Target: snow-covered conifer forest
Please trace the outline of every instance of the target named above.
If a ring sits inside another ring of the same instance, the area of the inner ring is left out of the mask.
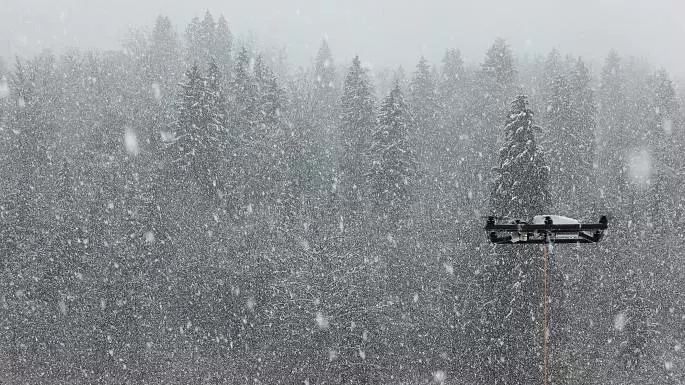
[[[550,261],[550,368],[552,384],[680,384],[685,382],[685,112],[679,79],[648,61],[610,49],[596,64],[572,53],[553,50],[545,55],[520,55],[500,38],[467,63],[457,47],[445,47],[443,58],[416,57],[414,67],[369,68],[362,57],[340,57],[325,38],[311,52],[311,64],[298,66],[236,34],[223,16],[208,12],[181,26],[163,15],[125,38],[119,50],[76,49],[0,58],[0,384],[533,384],[542,382],[542,264],[539,246],[492,246],[483,230],[487,214],[525,219],[550,212],[592,222],[608,214],[609,234],[600,244],[556,246]]]

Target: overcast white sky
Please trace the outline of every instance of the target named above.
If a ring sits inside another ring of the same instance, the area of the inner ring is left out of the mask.
[[[423,0],[419,1],[397,0],[160,0],[0,0],[0,55],[33,53],[47,47],[60,50],[70,46],[85,47],[118,48],[129,28],[152,25],[157,14],[168,14],[181,32],[192,16],[202,16],[207,8],[216,16],[221,13],[225,15],[235,35],[245,36],[252,32],[263,45],[286,46],[290,60],[296,64],[306,63],[315,54],[322,37],[327,36],[336,60],[346,62],[356,53],[364,60],[378,66],[414,65],[421,53],[434,62],[438,61],[446,48],[459,48],[468,62],[478,63],[495,37],[504,37],[517,52],[546,53],[554,47],[565,53],[581,55],[594,62],[601,62],[610,48],[616,48],[621,54],[642,56],[680,76],[685,75],[685,0],[574,0],[570,1],[540,0]]]

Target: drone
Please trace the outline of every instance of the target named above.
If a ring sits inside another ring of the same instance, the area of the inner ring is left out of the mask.
[[[543,244],[543,250],[543,334],[543,385],[549,384],[550,377],[549,352],[549,269],[549,255],[552,251],[553,243],[573,243],[577,244],[586,243],[597,243],[603,239],[608,227],[608,220],[606,216],[601,216],[598,223],[581,223],[577,220],[563,216],[553,215],[538,215],[533,217],[532,223],[528,223],[518,219],[491,216],[487,217],[485,229],[491,242],[495,244]]]
[[[598,223],[581,223],[577,220],[559,215],[538,215],[533,217],[532,224],[518,219],[491,216],[487,217],[485,229],[491,242],[497,244],[541,244],[586,243],[597,243],[603,239],[608,227],[608,220],[606,216],[601,216]]]

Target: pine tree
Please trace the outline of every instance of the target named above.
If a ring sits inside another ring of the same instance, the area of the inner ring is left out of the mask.
[[[442,82],[446,85],[457,85],[460,81],[463,82],[463,77],[465,76],[465,72],[463,60],[461,56],[461,52],[457,49],[450,49],[446,51],[442,61],[443,65],[442,70]]]
[[[540,310],[539,301],[539,287],[540,277],[536,251],[525,249],[497,249],[495,262],[482,273],[481,284],[485,300],[483,324],[485,352],[482,358],[489,369],[488,383],[503,384],[527,384],[539,381],[540,345],[538,315]],[[541,213],[547,208],[547,196],[548,173],[540,148],[536,145],[535,134],[537,127],[533,125],[533,115],[524,96],[518,96],[512,103],[510,112],[506,120],[503,145],[500,151],[494,186],[491,197],[491,208],[494,213],[524,220]]]
[[[348,218],[355,218],[362,213],[362,199],[364,195],[365,180],[364,176],[368,167],[368,161],[367,157],[372,133],[375,125],[374,106],[374,99],[371,85],[366,72],[362,67],[359,58],[355,57],[345,80],[341,99],[340,128],[340,134],[342,142],[339,167],[341,183],[341,192],[345,200],[345,208]]]
[[[498,100],[500,104],[506,102],[500,98],[506,96],[511,92],[516,85],[517,79],[517,71],[514,65],[514,61],[513,56],[506,42],[502,38],[497,38],[486,54],[485,62],[482,65],[482,74],[487,83],[484,85],[489,93],[491,98]]]
[[[648,88],[645,80],[647,72],[642,64],[633,60],[624,65],[618,54],[611,50],[601,71],[599,94],[599,137],[598,146],[600,174],[599,180],[603,195],[603,205],[616,216],[615,225],[626,230],[608,241],[604,245],[622,258],[611,261],[605,266],[608,283],[602,297],[601,309],[613,309],[602,312],[602,318],[608,321],[622,316],[625,322],[617,330],[607,331],[598,338],[612,338],[606,350],[609,359],[614,360],[616,371],[612,374],[622,380],[639,376],[643,369],[649,331],[649,312],[644,301],[646,290],[643,284],[642,272],[648,268],[640,253],[635,252],[646,246],[637,228],[650,225],[647,216],[642,211],[649,199],[640,183],[631,178],[630,166],[635,156],[651,157],[645,149],[648,138],[648,128],[643,124],[651,113]]]
[[[229,98],[231,127],[234,131],[231,135],[239,137],[248,138],[253,135],[253,124],[258,120],[256,83],[250,72],[250,58],[246,47],[242,47],[235,59],[232,76],[229,82]]]
[[[185,31],[185,41],[186,63],[188,65],[202,63],[202,50],[201,27],[201,23],[199,18],[196,16],[191,19]]]
[[[651,191],[647,194],[650,198],[649,215],[654,226],[665,233],[677,223],[680,200],[678,196],[678,178],[675,170],[679,170],[682,163],[677,155],[677,133],[674,133],[674,126],[677,128],[680,109],[673,84],[668,74],[664,69],[659,69],[650,79],[652,115],[647,140],[649,151],[653,156],[653,179],[650,187]]]
[[[611,50],[601,71],[599,95],[599,115],[598,146],[601,187],[605,198],[607,209],[615,210],[622,206],[626,198],[627,178],[626,158],[630,145],[630,137],[627,131],[625,84],[623,69],[618,52]]]
[[[546,147],[545,157],[550,167],[550,184],[551,212],[575,218],[595,218],[596,213],[594,210],[598,196],[596,189],[594,164],[595,148],[595,109],[589,74],[582,61],[579,58],[570,74],[560,73],[552,84],[549,92],[546,115],[548,125],[545,129]],[[568,360],[575,354],[583,354],[584,346],[580,347],[571,343],[573,339],[572,321],[572,308],[579,305],[570,293],[574,289],[563,276],[575,276],[580,270],[584,256],[579,249],[564,248],[555,253],[556,257],[550,266],[551,278],[551,299],[550,342],[553,359],[551,365],[553,378],[563,377],[562,366],[572,364]],[[585,301],[595,300],[600,294],[593,290],[589,290]]]
[[[396,224],[406,218],[408,206],[414,195],[414,189],[416,185],[417,167],[417,160],[413,148],[411,128],[412,124],[408,108],[398,83],[384,100],[379,111],[378,125],[372,136],[371,155],[372,160],[369,178],[370,197],[374,203],[376,212],[381,216],[386,224]]]
[[[669,285],[681,279],[671,266],[678,265],[683,241],[677,237],[672,237],[674,233],[679,234],[682,229],[683,201],[682,195],[683,175],[675,170],[683,170],[683,162],[679,152],[677,127],[681,124],[680,116],[681,108],[677,99],[673,83],[664,69],[659,69],[648,78],[652,111],[647,144],[648,152],[652,155],[651,180],[645,195],[643,212],[648,219],[653,237],[650,236],[649,253],[659,257],[650,260],[650,265],[645,267],[663,288],[652,291],[649,301],[655,303],[668,303],[671,308],[675,308],[678,298]],[[671,312],[667,314],[652,315],[648,320],[656,332],[654,338],[646,338],[646,346],[642,349],[645,368],[648,372],[658,372],[654,365],[662,362],[658,357],[664,354],[663,346],[669,346],[674,330],[678,330],[678,316]]]
[[[548,127],[545,131],[546,143],[548,150],[546,154],[551,172],[551,195],[553,211],[570,215],[572,211],[578,208],[573,204],[577,202],[573,189],[574,185],[573,180],[575,176],[575,160],[578,156],[578,146],[574,143],[576,126],[574,120],[574,111],[572,111],[572,99],[571,90],[566,77],[560,74],[552,83],[549,92],[546,116],[548,123]]]
[[[566,154],[564,161],[569,167],[573,182],[572,190],[575,194],[575,205],[581,217],[586,217],[596,212],[598,196],[595,161],[597,153],[596,144],[597,109],[589,70],[585,65],[581,58],[578,58],[570,75],[572,98],[571,109],[574,116],[574,124],[573,133],[574,143],[572,148],[577,149],[578,153],[573,154],[573,149]]]
[[[340,94],[336,78],[333,56],[325,38],[322,42],[315,61],[313,81],[312,102],[313,116],[312,129],[309,135],[320,145],[323,153],[322,165],[327,165],[329,170],[333,166],[334,157],[332,151],[337,140],[335,129],[337,112],[339,108],[338,101],[340,98]]]
[[[315,61],[315,82],[317,89],[322,94],[329,94],[335,87],[335,69],[332,54],[326,39],[323,39]]]
[[[436,82],[429,65],[424,57],[421,57],[410,85],[410,101],[411,107],[414,112],[414,119],[417,129],[417,153],[422,163],[426,163],[431,169],[436,163],[435,159],[439,153],[437,125],[438,109]]]
[[[495,214],[515,218],[529,218],[535,215],[543,213],[548,203],[548,188],[549,172],[541,151],[535,140],[535,132],[541,130],[533,122],[533,115],[528,106],[528,102],[525,96],[518,96],[513,102],[505,125],[504,141],[499,153],[499,164],[495,171],[496,175],[491,196],[491,208]]]
[[[263,63],[260,55],[255,62],[255,79],[257,87],[260,120],[262,124],[273,129],[278,129],[284,101],[284,90],[281,89],[275,75],[271,69]]]
[[[139,134],[139,142],[145,153],[154,158],[161,149],[159,142],[160,132],[167,130],[173,119],[169,116],[173,108],[173,96],[176,92],[176,88],[183,74],[183,70],[181,49],[176,32],[168,17],[160,15],[157,19],[148,45],[146,55],[139,59],[144,67],[144,71],[138,81],[146,86],[137,88],[134,92],[144,94],[144,102],[140,102],[136,109],[137,115],[135,119],[136,125],[135,129]]]
[[[439,160],[442,185],[441,190],[448,192],[444,209],[440,209],[449,217],[463,216],[467,207],[469,193],[463,182],[467,180],[466,176],[470,173],[469,161],[473,156],[475,152],[470,143],[470,122],[468,116],[467,74],[459,50],[452,49],[445,52],[438,89],[439,117],[439,137],[443,145]],[[462,211],[459,215],[456,211]]]
[[[561,56],[559,52],[554,48],[547,56],[540,79],[540,83],[538,87],[540,88],[540,99],[542,102],[541,114],[543,118],[544,125],[546,126],[547,120],[546,121],[547,113],[550,108],[550,102],[554,96],[553,94],[555,85],[555,83],[560,76],[564,76],[566,72],[562,67]]]
[[[517,71],[514,65],[512,53],[503,39],[497,39],[486,53],[485,60],[470,91],[474,94],[467,116],[477,117],[472,122],[475,132],[470,135],[476,153],[471,166],[472,180],[478,180],[481,185],[484,178],[496,164],[496,157],[491,153],[491,149],[497,148],[498,133],[496,129],[500,123],[502,115],[507,109],[507,103],[515,94],[517,78]],[[487,199],[488,194],[482,189],[476,189],[473,196]],[[481,211],[487,208],[481,206]]]
[[[225,143],[225,130],[228,125],[226,93],[222,73],[219,66],[215,60],[211,59],[208,66],[206,85],[206,95],[207,103],[205,107],[207,110],[206,115],[209,120],[209,132],[216,137],[216,146],[218,154],[225,155],[222,147]]]
[[[224,78],[228,78],[232,65],[233,36],[229,28],[228,23],[224,16],[225,15],[220,15],[216,27],[214,45],[212,48],[212,53],[214,56]]]
[[[443,59],[439,82],[437,88],[440,121],[440,132],[441,140],[445,141],[447,147],[443,153],[447,153],[448,157],[447,161],[453,164],[458,152],[457,148],[464,144],[459,142],[464,138],[465,134],[464,130],[466,125],[466,89],[467,79],[463,61],[459,50],[451,49],[446,52]]]
[[[218,190],[219,178],[220,158],[223,152],[222,147],[225,138],[223,97],[220,86],[220,77],[216,63],[210,63],[210,79],[204,78],[197,66],[192,66],[186,75],[187,81],[183,86],[178,116],[175,126],[176,141],[172,147],[176,153],[174,163],[181,170],[181,175],[195,179],[205,193],[212,195]]]
[[[482,106],[480,112],[485,118],[484,123],[485,127],[495,127],[500,118],[501,111],[505,109],[508,101],[512,98],[517,87],[518,75],[517,71],[514,65],[514,60],[510,49],[503,39],[498,38],[487,51],[485,60],[481,67],[478,86],[479,92],[483,93],[483,102],[487,111],[482,111]],[[492,137],[497,135],[485,135],[485,137]],[[487,146],[484,148],[490,148],[493,146]],[[487,144],[492,145],[495,143],[488,143]]]
[[[216,46],[216,26],[213,17],[209,11],[206,12],[200,24],[199,33],[199,37],[201,45],[201,55],[199,59],[201,63],[208,63],[214,56],[214,49]]]
[[[160,86],[175,83],[178,74],[176,72],[180,66],[179,57],[179,45],[175,31],[169,18],[165,16],[159,15],[155,23],[150,41],[150,71],[149,78]]]
[[[420,217],[431,224],[436,220],[435,216],[440,210],[439,204],[435,204],[437,200],[436,191],[440,191],[445,176],[440,167],[439,159],[444,150],[439,131],[439,107],[435,76],[425,58],[421,57],[409,86],[409,102],[413,116],[413,122],[415,126],[414,139],[416,143],[416,152],[419,163],[422,167],[419,179],[419,193],[421,197],[418,201],[419,205]]]

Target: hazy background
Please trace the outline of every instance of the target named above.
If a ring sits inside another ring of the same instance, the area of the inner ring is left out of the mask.
[[[682,19],[685,14],[685,3],[679,0],[652,0],[648,1],[588,0],[561,1],[539,0],[518,1],[388,0],[297,0],[293,1],[241,0],[200,0],[186,1],[164,0],[0,0],[0,56],[32,54],[44,48],[60,50],[73,46],[81,47],[118,48],[130,29],[153,24],[157,14],[167,14],[178,28],[183,28],[194,15],[202,16],[207,8],[215,15],[224,13],[236,37],[255,38],[259,44],[286,49],[290,61],[294,64],[305,64],[315,55],[322,37],[327,36],[336,60],[347,60],[357,53],[366,62],[376,66],[413,66],[421,53],[434,62],[440,59],[447,47],[459,48],[468,63],[481,62],[485,51],[496,37],[503,36],[517,53],[546,53],[555,47],[562,52],[583,56],[592,63],[600,63],[610,48],[616,48],[622,56],[634,55],[646,57],[655,65],[665,67],[677,77],[685,76],[684,60],[685,26]]]

